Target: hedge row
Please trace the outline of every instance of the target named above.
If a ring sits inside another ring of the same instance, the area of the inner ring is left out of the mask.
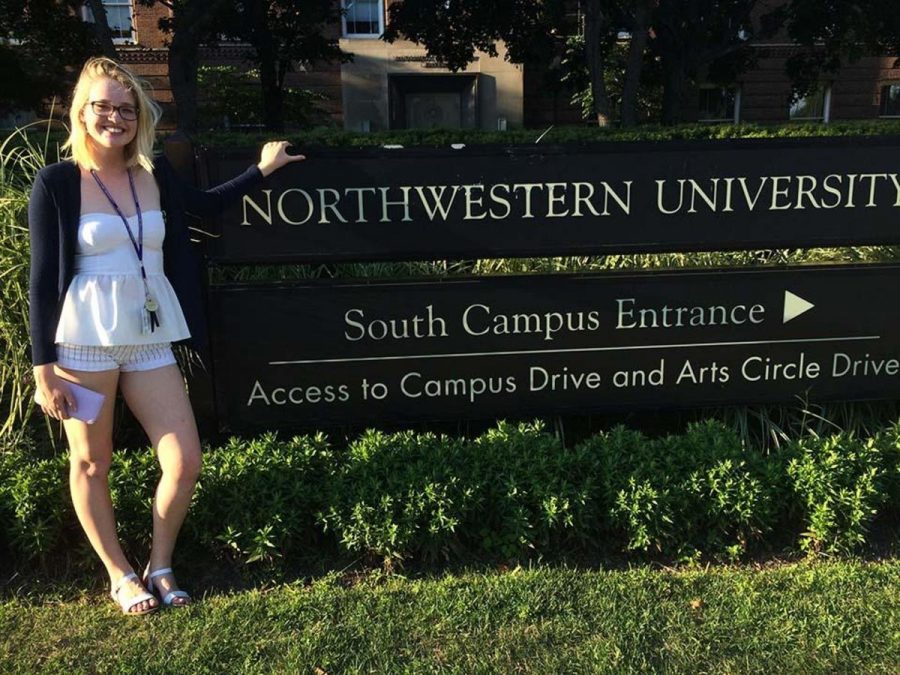
[[[546,129],[516,129],[502,132],[471,129],[392,130],[364,133],[321,127],[287,134],[290,141],[301,147],[376,147],[388,144],[399,144],[407,147],[420,146],[445,146],[455,142],[474,145],[493,144],[534,144],[539,138],[542,145],[607,141],[666,141],[745,138],[797,138],[827,136],[900,135],[900,122],[893,120],[847,120],[827,123],[741,124],[689,124],[670,126],[644,125],[632,128],[585,126],[556,126]],[[194,140],[202,146],[218,148],[255,147],[272,138],[270,132],[248,133],[210,132],[198,134]]]
[[[619,426],[568,449],[538,423],[517,425],[502,423],[473,440],[410,432],[387,434],[371,430],[341,450],[320,435],[282,440],[270,433],[250,441],[237,439],[207,451],[201,481],[180,543],[181,554],[202,565],[213,556],[272,569],[327,550],[393,561],[496,560],[559,554],[662,556],[672,559],[704,557],[733,560],[765,550],[846,553],[864,549],[874,519],[895,519],[900,505],[900,423],[866,439],[849,434],[803,438],[772,453],[743,449],[736,433],[713,421],[692,425],[685,434],[653,439]],[[91,559],[68,499],[65,456],[25,463],[21,454],[0,454],[0,523],[10,558],[19,565]],[[115,459],[111,481],[122,536],[131,552],[144,556],[149,542],[149,501],[158,471],[151,451],[121,452]]]
[[[301,148],[329,147],[342,148],[379,147],[385,145],[401,145],[405,147],[440,147],[452,144],[485,145],[532,144],[539,141],[542,145],[573,143],[650,141],[717,140],[748,138],[792,138],[900,135],[900,121],[888,119],[872,120],[839,120],[825,124],[816,122],[804,123],[758,124],[754,123],[726,124],[697,123],[667,126],[645,125],[629,128],[588,125],[563,125],[547,128],[520,128],[501,132],[476,129],[431,129],[387,130],[367,133],[348,131],[332,127],[315,127],[280,135]],[[201,132],[192,137],[193,142],[202,147],[218,149],[255,148],[272,139],[273,132],[218,132]],[[63,126],[53,123],[24,129],[22,133],[11,133],[5,142],[11,146],[21,145],[29,137],[36,146],[59,147],[68,136]],[[170,134],[163,132],[158,135],[159,151]]]

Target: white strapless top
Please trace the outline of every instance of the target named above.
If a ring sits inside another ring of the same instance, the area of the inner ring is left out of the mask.
[[[165,224],[160,210],[143,212],[143,256],[149,289],[159,307],[157,314],[161,324],[152,332],[144,334],[141,330],[145,296],[138,258],[121,218],[117,214],[89,213],[80,216],[74,269],[75,274],[67,290],[55,338],[56,343],[100,346],[146,344],[181,340],[190,337],[186,321],[174,290],[164,274],[162,247],[165,235]],[[136,215],[127,219],[136,238],[138,233],[138,220]]]

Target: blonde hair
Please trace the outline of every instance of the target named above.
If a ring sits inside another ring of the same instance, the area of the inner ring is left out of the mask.
[[[99,169],[91,152],[90,145],[91,141],[84,122],[80,116],[88,100],[90,88],[95,81],[102,78],[108,78],[121,84],[134,96],[137,113],[137,130],[134,138],[124,147],[126,163],[130,168],[138,164],[150,173],[153,169],[153,146],[155,138],[155,127],[161,115],[160,107],[151,97],[148,92],[149,86],[125,67],[106,57],[90,58],[85,64],[75,86],[69,111],[70,125],[70,136],[62,148],[71,150],[72,161],[81,166],[90,169]]]

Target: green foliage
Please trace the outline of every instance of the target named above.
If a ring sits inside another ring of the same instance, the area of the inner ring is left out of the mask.
[[[198,70],[198,89],[201,93],[198,103],[198,125],[205,129],[226,129],[242,127],[250,130],[264,127],[261,85],[258,69],[245,70],[232,66],[215,66],[201,66]],[[283,91],[284,119],[289,126],[305,127],[328,124],[330,118],[319,106],[326,97],[310,90],[285,87]]]
[[[888,497],[887,505],[895,514],[900,515],[900,421],[896,421],[883,435],[884,441],[883,447],[886,471],[885,472],[885,491]]]
[[[540,553],[587,546],[594,540],[599,524],[595,493],[596,473],[590,453],[581,448],[565,449],[557,438],[546,432],[541,423],[517,424],[501,422],[474,441],[469,448],[468,479],[475,486],[476,506],[467,516],[464,531],[476,549],[490,555],[513,558],[534,552]]]
[[[87,57],[98,53],[98,44],[90,23],[83,20],[81,13],[84,3],[79,0],[38,1],[34,0],[0,0],[0,80],[3,84],[0,94],[0,114],[17,109],[38,110],[51,96],[68,96],[81,65]]]
[[[502,424],[471,441],[427,434],[369,432],[338,453],[320,436],[281,440],[272,433],[250,441],[235,440],[209,451],[191,515],[181,536],[179,552],[198,561],[211,555],[258,570],[277,571],[297,558],[325,547],[389,561],[457,559],[466,556],[508,559],[565,552],[624,552],[680,557],[737,558],[771,544],[774,536],[800,540],[803,550],[830,552],[857,550],[867,541],[868,527],[877,515],[896,512],[900,499],[900,422],[880,434],[842,434],[822,440],[812,436],[795,443],[786,423],[763,425],[785,448],[769,454],[719,423],[694,424],[686,434],[655,439],[619,427],[569,449],[539,425]],[[27,233],[25,212],[31,181],[47,157],[59,155],[47,140],[21,130],[0,145],[0,392],[5,420],[0,466],[0,553],[22,564],[91,560],[67,496],[65,457],[34,449],[25,423],[32,408],[27,326]],[[288,274],[355,276],[484,274],[741,264],[774,264],[813,260],[895,260],[896,249],[862,247],[841,250],[679,254],[364,265],[291,269]],[[149,506],[158,471],[152,452],[117,453],[112,470],[112,494],[126,551],[140,559],[147,553],[150,529]],[[773,127],[686,127],[611,134],[579,129],[552,130],[549,142],[625,139],[801,135],[900,131],[900,125],[873,124]],[[316,131],[321,144],[395,141],[399,134],[358,136]],[[448,132],[403,134],[408,144],[441,144],[451,138]],[[533,132],[479,133],[472,140],[520,141]],[[828,411],[809,411],[809,418],[823,423]],[[823,432],[803,422],[802,430]]]
[[[59,145],[50,141],[51,123],[36,123],[26,128],[16,130],[0,142],[0,437],[12,441],[23,441],[29,430],[26,423],[34,409],[28,319],[29,258],[30,254],[27,218],[27,208],[31,187],[38,171],[46,164],[61,159]],[[53,441],[53,432],[48,424],[44,438]],[[32,131],[43,125],[44,133],[40,137]]]
[[[151,508],[153,497],[160,473],[155,455],[151,449],[143,448],[136,451],[128,451],[116,453],[110,471],[109,483],[111,496],[117,519],[118,533],[126,553],[134,560],[143,560],[150,551],[152,529]]]
[[[858,0],[854,2],[819,2],[815,0],[793,0],[778,7],[776,14],[785,24],[787,34],[796,47],[787,61],[785,71],[792,81],[794,95],[809,93],[822,81],[838,72],[841,68],[857,62],[865,56],[879,54],[896,56],[900,51],[900,20],[897,15],[896,3],[892,0]]]
[[[276,570],[286,561],[316,549],[320,538],[314,526],[316,514],[324,508],[325,487],[334,468],[333,452],[323,434],[281,440],[271,432],[247,442],[234,439],[204,455],[204,465],[189,520],[182,536],[194,550],[195,555],[208,551],[236,562]]]
[[[446,277],[515,274],[578,273],[625,270],[701,268],[736,266],[770,266],[790,264],[827,263],[887,262],[897,260],[899,248],[890,246],[868,246],[821,249],[776,249],[741,251],[546,257],[540,258],[488,258],[460,261],[445,260],[431,261],[359,263],[341,263],[330,265],[267,265],[210,267],[210,281],[214,283],[258,281],[282,281],[324,278],[345,279],[363,278],[370,279],[425,277]]]
[[[181,569],[179,579],[203,599],[192,610],[160,612],[149,620],[124,620],[104,593],[69,586],[42,591],[33,582],[0,599],[0,662],[7,673],[317,673],[611,673],[788,673],[792,674],[845,673],[886,674],[900,672],[900,560],[872,562],[848,561],[682,570],[639,568],[604,570],[539,565],[506,571],[484,570],[411,578],[403,575],[327,573],[306,584],[270,584],[234,592],[218,592]]]
[[[331,486],[326,503],[327,510],[322,516],[323,527],[335,533],[342,547],[350,551],[367,553],[388,560],[399,560],[412,555],[419,555],[426,559],[449,558],[451,550],[458,547],[457,538],[461,515],[471,508],[473,494],[463,441],[426,433],[402,432],[391,435],[369,430],[349,446],[346,457]]]
[[[12,481],[8,479],[14,468],[14,457],[12,452],[0,452],[0,523],[6,524],[11,522],[14,514],[11,491]],[[12,560],[12,552],[8,534],[9,530],[6,525],[0,525],[0,561]]]
[[[900,121],[880,119],[857,121],[834,121],[827,123],[798,123],[767,125],[750,123],[732,124],[706,124],[700,123],[671,126],[645,125],[632,128],[585,126],[555,126],[549,129],[513,129],[506,131],[427,129],[395,130],[366,133],[346,131],[329,128],[315,128],[287,134],[286,138],[301,148],[328,147],[376,147],[399,144],[405,146],[445,147],[453,143],[480,145],[533,144],[538,142],[545,146],[563,143],[572,143],[687,140],[704,140],[754,138],[791,138],[890,135],[900,134]],[[255,147],[271,138],[268,134],[206,133],[197,135],[196,140],[202,145],[210,147],[233,148]]]
[[[694,551],[717,557],[737,557],[749,551],[775,523],[779,493],[777,458],[767,458],[756,450],[745,450],[738,435],[720,422],[710,421],[690,426],[685,434],[654,440],[620,427],[590,439],[585,443],[599,458],[603,498],[615,536],[624,538],[627,550],[662,553],[668,556],[690,554]]]
[[[206,453],[203,473],[196,492],[191,514],[179,538],[179,555],[200,561],[213,557],[278,573],[285,559],[295,558],[315,549],[321,537],[315,529],[315,514],[324,507],[323,499],[327,476],[333,465],[331,451],[324,436],[299,437],[283,441],[271,433],[245,443],[236,439]],[[37,461],[26,451],[0,454],[0,516],[5,516],[0,526],[16,561],[23,563],[90,565],[94,560],[75,517],[68,491],[68,463],[64,454]],[[150,547],[152,499],[160,473],[154,452],[145,450],[116,452],[110,471],[110,488],[123,548],[132,560],[144,560]]]
[[[851,433],[820,438],[809,438],[798,440],[794,448],[795,454],[788,465],[787,472],[792,481],[792,486],[804,509],[807,527],[801,538],[801,547],[809,552],[846,553],[856,551],[864,544],[867,528],[877,514],[880,505],[886,500],[885,479],[889,470],[883,449],[884,438],[879,435],[869,438],[859,438]]]
[[[207,451],[192,509],[179,540],[179,558],[197,564],[226,563],[241,574],[279,576],[303,560],[337,557],[341,552],[389,567],[399,563],[539,559],[543,557],[622,554],[671,560],[736,560],[771,549],[829,553],[857,552],[870,543],[869,528],[875,518],[897,516],[900,467],[900,423],[866,438],[848,432],[824,438],[805,437],[772,453],[743,447],[737,434],[718,421],[692,424],[686,433],[655,438],[617,426],[568,449],[541,425],[500,423],[472,440],[412,432],[366,432],[344,449],[336,449],[321,435],[281,439],[270,433],[251,440],[234,439]],[[35,462],[28,449],[0,454],[0,535],[14,564],[86,567],[94,560],[75,519],[67,489],[67,462],[62,454]],[[159,473],[153,452],[142,450],[117,452],[109,476],[123,547],[134,560],[143,560],[149,547],[151,499]]]
[[[587,544],[597,523],[591,496],[595,472],[590,470],[590,457],[578,450],[567,450],[538,423],[515,425],[503,422],[471,442],[428,434],[368,432],[351,446],[329,500],[329,511],[322,521],[335,533],[346,550],[400,561],[413,556],[424,560],[447,559],[464,551],[474,555],[507,559],[549,551],[558,546]]]
[[[593,96],[585,50],[585,38],[583,34],[567,36],[560,66],[561,81],[567,84],[572,93],[570,103],[579,109],[583,120],[592,120],[595,116],[593,108]],[[658,123],[662,106],[662,90],[660,80],[660,62],[648,52],[645,56],[641,71],[642,85],[637,94],[636,108],[637,120]],[[605,56],[604,67],[604,76],[612,119],[619,121],[625,82],[625,77],[629,47],[626,43],[616,42],[610,46]]]
[[[766,449],[775,450],[788,446],[797,438],[809,435],[817,437],[837,432],[853,432],[867,436],[872,435],[896,422],[900,411],[896,401],[887,400],[881,401],[825,402],[818,404],[800,400],[796,405],[731,406],[705,409],[701,413],[702,417],[720,420],[739,434],[745,447],[756,446]]]
[[[5,453],[0,475],[0,511],[5,516],[1,525],[14,559],[47,564],[59,556],[65,556],[69,549],[76,546],[81,537],[68,494],[68,463],[64,455],[35,460],[27,452]]]
[[[219,2],[214,12],[213,24],[216,30],[248,44],[251,48],[246,51],[246,57],[259,68],[262,87],[262,105],[260,109],[267,129],[282,131],[286,120],[284,105],[284,84],[287,73],[300,65],[347,62],[352,56],[341,50],[337,34],[332,28],[339,23],[341,7],[331,0],[305,0],[301,3],[291,0],[245,0],[241,2]]]
[[[615,504],[610,513],[613,522],[623,529],[627,537],[626,550],[648,551],[654,548],[661,549],[662,541],[670,539],[674,522],[668,489],[655,487],[649,480],[645,479],[638,483],[632,475],[627,480],[627,485],[615,495]]]

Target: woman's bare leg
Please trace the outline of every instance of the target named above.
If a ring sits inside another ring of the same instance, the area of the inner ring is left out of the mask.
[[[153,542],[149,565],[151,571],[171,566],[173,552],[178,535],[187,513],[201,467],[201,448],[195,420],[180,371],[176,365],[146,371],[121,373],[121,388],[126,402],[144,429],[157,453],[162,471],[154,502],[153,515]],[[178,588],[172,575],[163,575],[154,580],[163,595]],[[173,604],[185,604],[186,600],[175,598]]]
[[[118,537],[108,482],[108,475],[111,462],[114,403],[119,374],[118,370],[95,372],[69,370],[55,367],[57,374],[102,394],[106,397],[98,419],[91,425],[73,418],[63,421],[70,449],[70,488],[75,511],[92,547],[100,558],[109,575],[111,584],[133,569],[123,553]],[[138,582],[130,582],[122,591],[132,597],[144,591]],[[144,611],[158,604],[155,600],[142,602],[131,608],[133,612]]]

